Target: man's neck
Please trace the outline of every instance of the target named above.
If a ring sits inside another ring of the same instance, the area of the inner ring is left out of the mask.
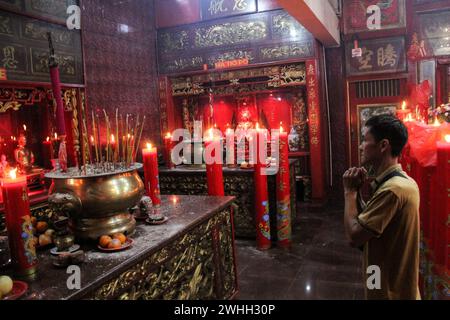
[[[375,175],[378,176],[391,167],[398,164],[398,157],[393,158],[391,157],[385,157],[387,158],[383,158],[379,164],[374,166]]]

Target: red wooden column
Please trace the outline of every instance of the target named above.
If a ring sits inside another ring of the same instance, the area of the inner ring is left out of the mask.
[[[321,107],[320,90],[320,84],[316,60],[306,60],[307,101],[308,105],[309,130],[310,142],[310,155],[312,187],[312,198],[318,200],[323,200],[325,196],[325,167],[326,155],[323,150],[323,126],[321,122],[321,115],[324,113]]]

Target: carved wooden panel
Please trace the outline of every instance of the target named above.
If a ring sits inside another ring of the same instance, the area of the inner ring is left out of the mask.
[[[103,285],[94,292],[88,298],[98,299],[145,300],[155,299],[164,300],[184,300],[229,299],[237,292],[237,277],[234,258],[233,236],[231,222],[231,212],[228,208],[181,236],[173,242],[135,264],[125,271]]]
[[[62,26],[41,21],[10,13],[4,11],[0,11],[0,68],[5,68],[6,72],[7,80],[50,82],[48,63],[49,49],[48,50],[47,32],[51,32],[60,69],[60,76],[63,83],[83,84],[83,78],[82,57],[80,32],[75,30],[69,30]]]
[[[160,72],[165,74],[199,70],[203,70],[205,64],[210,68],[214,68],[214,64],[218,62],[244,58],[248,59],[250,64],[279,61],[290,59],[303,59],[314,56],[314,40],[311,34],[293,18],[282,9],[270,12],[258,13],[206,22],[179,27],[158,30],[158,51]]]
[[[65,23],[69,15],[67,13],[67,8],[71,5],[78,5],[79,1],[77,0],[0,0],[0,9],[2,8],[32,15],[39,18],[46,19],[60,23]]]

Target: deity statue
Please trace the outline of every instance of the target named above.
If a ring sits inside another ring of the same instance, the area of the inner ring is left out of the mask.
[[[0,158],[0,177],[5,177],[7,172],[9,168],[9,164],[8,164],[6,155],[4,154],[2,154]]]
[[[14,151],[14,156],[18,167],[18,171],[23,174],[30,173],[33,167],[34,161],[34,154],[30,150],[26,148],[27,140],[26,136],[22,133],[19,137],[18,142],[18,146]]]
[[[67,158],[66,141],[66,137],[65,135],[61,135],[60,138],[60,145],[58,155],[59,162],[61,172],[67,172]]]

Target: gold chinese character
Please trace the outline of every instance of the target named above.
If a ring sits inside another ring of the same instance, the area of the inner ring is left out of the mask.
[[[358,63],[359,61],[360,65],[358,69],[362,71],[371,69],[374,67],[370,64],[369,64],[371,60],[373,55],[373,51],[371,50],[369,50],[365,47],[363,47],[362,50],[362,56],[358,58]]]
[[[314,100],[316,97],[316,92],[314,90],[310,90],[308,94],[309,98],[309,99]]]
[[[318,137],[314,137],[311,139],[311,143],[314,145],[318,145],[319,144],[319,140]]]
[[[311,101],[310,104],[310,111],[314,111],[316,109],[316,105],[315,101]]]
[[[3,65],[4,68],[11,69],[17,69],[18,60],[15,60],[15,48],[11,46],[6,46],[8,47],[3,48],[3,52],[4,58],[2,61]]]
[[[378,57],[378,65],[382,67],[390,65],[392,67],[396,66],[396,62],[397,54],[394,47],[390,44],[388,44],[385,49],[382,47],[378,49],[377,53]]]
[[[234,6],[233,11],[242,11],[247,9],[248,5],[249,4],[245,1],[247,0],[235,0],[235,2]]]
[[[207,10],[209,11],[211,15],[216,15],[222,12],[224,12],[228,11],[228,8],[224,8],[224,0],[211,0],[209,9]]]
[[[314,65],[310,64],[308,68],[308,74],[309,76],[314,75],[315,75],[315,70]]]
[[[308,84],[310,87],[315,87],[316,83],[315,78],[310,78]]]

